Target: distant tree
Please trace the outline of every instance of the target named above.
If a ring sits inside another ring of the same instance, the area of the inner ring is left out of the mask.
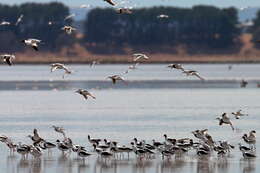
[[[260,49],[260,9],[257,13],[256,17],[253,22],[254,22],[254,24],[251,30],[252,30],[253,36],[252,40],[255,45],[256,48]]]
[[[11,37],[0,37],[0,51],[17,51],[22,49],[23,47],[20,42],[21,39],[36,38],[41,40],[45,43],[41,46],[41,50],[55,51],[67,44],[70,44],[72,42],[57,42],[57,39],[61,40],[61,37],[67,37],[61,29],[65,24],[70,25],[72,21],[70,20],[64,22],[64,18],[69,14],[69,8],[65,6],[61,3],[54,2],[52,3],[43,3],[45,4],[37,3],[28,3],[22,4],[18,6],[14,6],[0,5],[0,14],[1,18],[9,22],[11,22],[11,26],[0,26],[0,35],[5,35],[5,33],[11,34]],[[21,14],[25,15],[24,16],[22,22],[17,26],[14,25]],[[49,20],[54,24],[48,25]],[[5,43],[11,43],[9,44]]]
[[[225,49],[234,46],[241,31],[235,26],[238,22],[237,14],[237,10],[233,8],[222,9],[210,6],[196,6],[190,9],[184,8],[162,7],[145,8],[133,10],[133,14],[118,14],[112,9],[94,9],[89,12],[85,24],[85,41],[90,43],[114,45],[147,46],[157,45],[158,46],[169,45],[174,46],[180,44],[184,44],[188,46],[192,46],[213,49]],[[161,14],[165,14],[169,16],[169,18],[157,18]]]

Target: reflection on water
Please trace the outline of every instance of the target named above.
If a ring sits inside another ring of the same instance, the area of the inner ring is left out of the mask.
[[[7,173],[29,173],[27,172],[37,173],[52,172],[77,173],[89,172],[98,173],[118,173],[122,172],[131,173],[162,173],[181,172],[208,173],[225,173],[240,169],[244,173],[256,173],[256,160],[252,159],[240,159],[239,164],[239,169],[238,169],[238,165],[227,158],[201,157],[194,157],[193,159],[186,157],[177,158],[161,160],[162,159],[143,160],[137,159],[133,156],[130,160],[122,160],[112,159],[108,161],[104,161],[97,157],[91,158],[84,161],[73,156],[67,157],[60,155],[57,159],[53,158],[51,159],[45,156],[41,159],[21,159],[17,157],[11,156],[7,156],[6,163]]]

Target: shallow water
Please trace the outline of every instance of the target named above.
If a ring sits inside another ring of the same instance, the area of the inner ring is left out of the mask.
[[[90,145],[87,141],[87,134],[99,138],[106,138],[119,141],[121,145],[129,145],[133,138],[145,139],[149,144],[152,139],[163,141],[163,133],[175,138],[192,137],[191,130],[207,128],[215,140],[227,140],[236,147],[227,158],[219,159],[215,154],[208,158],[199,158],[192,151],[182,157],[173,158],[169,161],[163,161],[158,154],[155,159],[144,161],[138,161],[132,153],[129,160],[125,158],[117,161],[102,162],[94,155],[87,159],[85,163],[77,159],[76,155],[72,154],[67,158],[62,156],[60,152],[55,150],[50,157],[46,152],[40,160],[21,160],[21,155],[10,156],[5,144],[0,143],[0,168],[9,173],[42,172],[40,173],[61,172],[76,173],[80,172],[111,173],[119,172],[130,173],[138,172],[143,173],[158,173],[178,172],[182,173],[213,172],[219,173],[234,172],[242,172],[255,173],[260,171],[259,158],[248,160],[244,160],[236,145],[242,141],[241,136],[253,129],[259,132],[260,128],[260,105],[259,89],[251,87],[247,88],[214,87],[204,88],[163,88],[158,87],[152,88],[134,88],[114,89],[111,84],[111,88],[89,89],[98,99],[94,100],[90,99],[86,101],[70,87],[52,90],[38,88],[34,90],[11,90],[5,87],[5,83],[1,82],[0,98],[2,98],[0,105],[0,120],[1,124],[0,128],[1,134],[9,136],[16,142],[21,141],[25,143],[31,143],[27,135],[32,133],[32,128],[37,128],[41,136],[53,142],[61,136],[53,131],[49,126],[56,125],[65,127],[68,136],[77,144],[87,146],[91,152]],[[36,77],[46,81],[51,75],[45,76],[41,74],[43,69],[48,69],[48,66],[14,66],[14,68],[1,67],[1,73],[11,73],[10,77],[1,75],[0,80],[10,81],[19,80],[36,80]],[[241,109],[250,115],[237,120],[231,117],[236,129],[234,133],[229,126],[219,126],[215,118],[223,112],[230,112]],[[208,72],[204,75],[224,79],[240,78],[234,75],[218,76],[220,68],[226,69],[228,65],[188,65],[197,69],[212,69],[214,75]],[[146,65],[142,71],[136,72],[147,76],[135,76],[135,80],[141,80],[145,79],[152,80],[157,79],[152,69],[158,69],[166,65]],[[242,68],[236,70],[246,69],[247,78],[257,78],[251,70],[256,70],[260,65],[239,65],[231,69]],[[103,73],[113,74],[114,69],[122,68],[117,65],[106,66],[106,72],[100,72],[101,67],[94,68],[99,75],[93,80],[100,80]],[[76,75],[69,78],[74,81],[74,77],[78,80],[86,80],[84,75]],[[170,76],[158,70],[159,75],[165,80]],[[259,157],[259,141],[256,145]],[[78,69],[84,69],[86,66],[78,66]],[[60,74],[53,75],[60,80]],[[28,72],[35,71],[34,75]],[[17,72],[21,77],[17,77]]]

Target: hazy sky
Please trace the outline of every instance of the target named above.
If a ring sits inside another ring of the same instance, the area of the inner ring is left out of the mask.
[[[130,3],[124,3],[128,5],[124,5],[122,4],[119,6],[134,6],[135,3],[137,7],[138,6],[146,6],[163,5],[178,6],[185,7],[189,7],[194,5],[201,4],[213,5],[223,7],[231,6],[242,7],[248,7],[246,6],[253,7],[260,7],[260,0],[124,0],[125,1],[130,1]],[[57,1],[65,3],[66,5],[73,6],[78,6],[84,4],[90,4],[96,6],[109,6],[102,0],[57,0]],[[1,0],[0,3],[9,4],[19,4],[21,3],[28,2],[28,0]],[[34,0],[34,2],[49,2],[54,0]],[[124,1],[122,0],[114,0],[116,2]]]

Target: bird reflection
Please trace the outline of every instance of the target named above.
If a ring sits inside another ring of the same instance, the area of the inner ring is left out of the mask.
[[[255,159],[246,159],[244,158],[240,160],[240,167],[243,173],[254,173],[256,168],[254,167],[256,166],[255,163]]]

